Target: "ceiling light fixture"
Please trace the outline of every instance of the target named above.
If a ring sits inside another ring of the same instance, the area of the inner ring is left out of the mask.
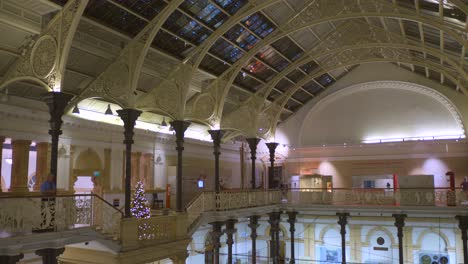
[[[105,112],[105,115],[113,115],[113,112],[112,112],[110,104],[109,103]]]
[[[72,112],[74,114],[80,114],[80,111],[76,103],[75,105]]]
[[[163,120],[161,124],[162,127],[166,127],[167,125],[166,120],[165,122],[165,117],[163,117]]]

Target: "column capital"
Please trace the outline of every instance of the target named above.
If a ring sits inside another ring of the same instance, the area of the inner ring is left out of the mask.
[[[337,215],[339,219],[337,223],[342,227],[342,228],[348,224],[348,221],[347,220],[349,216],[349,213],[336,213],[336,215]]]
[[[209,224],[212,225],[211,238],[212,236],[213,247],[219,249],[221,245],[220,242],[220,238],[223,234],[222,229],[223,222],[214,222]]]
[[[37,255],[42,257],[43,263],[50,264],[57,264],[57,257],[62,254],[65,250],[65,248],[47,248],[43,249],[37,250],[35,252]]]
[[[221,143],[221,141],[226,131],[224,130],[208,130],[209,135],[210,134],[213,141],[214,146],[218,146],[219,147]]]
[[[124,109],[117,110],[117,113],[121,119],[124,123],[124,134],[125,138],[124,142],[125,144],[127,140],[131,144],[133,144],[133,140],[134,130],[135,123],[139,116],[141,115],[142,111],[134,109],[128,108]]]
[[[176,135],[176,142],[184,142],[184,136],[185,132],[191,124],[191,122],[180,120],[173,120],[175,121],[171,121],[170,123],[174,130]]]
[[[262,140],[259,138],[246,138],[246,140],[248,144],[251,151],[252,158],[256,158],[256,152],[258,143]]]
[[[465,232],[468,230],[468,215],[457,215],[455,218],[458,220],[459,224],[460,231],[461,230]]]
[[[24,255],[25,254],[21,253],[17,255],[0,255],[0,263],[5,264],[15,264],[21,260],[24,256]]]
[[[403,228],[405,226],[405,222],[404,221],[407,216],[406,214],[394,214],[391,216],[395,218],[395,222],[394,225],[398,228]]]

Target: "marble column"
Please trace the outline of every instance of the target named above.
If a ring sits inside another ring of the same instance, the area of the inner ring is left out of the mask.
[[[42,257],[43,264],[57,264],[57,257],[63,253],[65,249],[66,248],[46,248],[44,249],[36,250],[35,252],[37,255]]]
[[[237,231],[235,228],[235,223],[238,221],[234,219],[230,219],[226,221],[226,227],[225,232],[227,236],[226,245],[227,243],[228,249],[228,258],[227,262],[228,264],[232,264],[233,262],[232,256],[233,252],[232,251],[232,247],[234,243],[234,239],[233,237],[236,231]]]
[[[468,236],[467,232],[468,228],[468,215],[464,215],[462,216],[456,216],[459,222],[459,226],[461,233],[462,242],[463,246],[463,263],[468,263]]]
[[[342,263],[345,264],[346,262],[346,232],[347,218],[349,217],[349,213],[337,213],[337,215],[339,219],[337,223],[340,225],[341,242],[342,254]]]
[[[15,264],[21,260],[24,256],[24,254],[20,253],[22,254],[15,255],[9,256],[11,255],[0,255],[0,263],[3,264]]]
[[[31,143],[31,140],[12,140],[12,160],[11,183],[9,191],[14,192],[28,192],[27,184],[28,180],[29,151]]]
[[[223,234],[222,229],[223,222],[213,222],[212,224],[211,222],[212,228],[212,229],[211,233],[210,233],[213,245],[213,260],[214,264],[220,264],[220,251],[221,245],[220,238]]]
[[[288,222],[290,225],[290,244],[291,250],[290,264],[295,264],[295,227],[297,212],[288,212]]]
[[[220,153],[221,155],[220,148],[221,140],[225,132],[226,131],[220,130],[208,130],[209,134],[210,134],[213,141],[213,145],[214,149],[213,153],[215,158],[215,175],[214,180],[215,192],[219,193],[220,189],[220,185],[219,164],[219,159]]]
[[[404,263],[404,254],[403,248],[404,250],[403,239],[404,235],[403,234],[403,227],[405,226],[405,222],[404,221],[406,217],[406,215],[404,214],[393,214],[394,219],[395,217],[395,222],[394,224],[397,228],[398,243],[399,255],[399,263],[402,264]]]
[[[49,169],[48,166],[49,143],[47,142],[38,142],[40,143],[36,143],[36,180],[35,184],[33,188],[34,191],[40,191],[40,187],[43,182],[46,181],[48,174]]]
[[[252,189],[256,189],[256,177],[255,173],[256,169],[255,167],[256,161],[256,156],[257,146],[260,141],[260,139],[258,138],[248,138],[246,139],[250,149],[251,153],[251,160],[252,164],[251,165],[251,185]]]
[[[279,264],[279,236],[280,226],[279,228],[281,213],[279,212],[273,212],[268,214],[269,218],[268,222],[270,223],[270,234],[271,238],[270,243],[270,252],[271,262],[274,264]]]
[[[0,136],[0,193],[2,193],[2,188],[1,184],[2,178],[1,179],[2,173],[1,174],[2,169],[2,164],[3,158],[2,154],[3,150],[3,145],[5,138],[6,137]]]

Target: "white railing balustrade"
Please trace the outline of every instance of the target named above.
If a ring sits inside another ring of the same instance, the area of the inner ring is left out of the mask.
[[[265,206],[278,204],[304,206],[322,205],[351,206],[419,206],[443,207],[452,206],[468,206],[468,193],[458,189],[454,191],[447,188],[423,189],[336,189],[295,189],[283,190],[225,191],[217,193],[213,192],[203,192],[190,203],[187,208],[188,221],[190,225],[194,225],[199,217],[205,212],[230,210]]]
[[[110,236],[114,239],[118,239],[120,231],[120,220],[122,217],[122,213],[100,197],[92,194],[74,195],[61,195],[51,196],[43,195],[15,196],[9,193],[0,195],[0,231],[9,236],[13,236],[22,235],[34,232],[48,232],[69,230],[81,227],[94,227],[105,235]]]

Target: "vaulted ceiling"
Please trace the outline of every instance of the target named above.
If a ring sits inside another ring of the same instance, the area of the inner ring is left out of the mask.
[[[274,133],[277,123],[285,119],[360,64],[377,61],[393,63],[433,80],[464,94],[468,88],[467,65],[467,24],[468,2],[463,0],[187,0],[1,0],[0,5],[0,74],[6,83],[23,60],[34,50],[38,40],[51,33],[50,25],[54,24],[54,16],[67,13],[63,11],[73,5],[84,5],[67,57],[64,74],[60,79],[60,90],[76,95],[72,104],[91,111],[103,112],[108,102],[124,107],[138,108],[147,111],[142,118],[147,122],[160,123],[162,118],[190,120],[202,124],[232,130],[231,136],[241,135],[266,137]],[[10,94],[37,99],[41,92],[33,79],[22,79],[21,84],[15,83],[6,86]],[[63,19],[62,26],[72,20]]]

